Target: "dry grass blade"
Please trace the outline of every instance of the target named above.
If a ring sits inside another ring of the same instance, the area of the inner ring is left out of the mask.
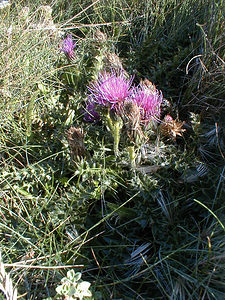
[[[5,298],[5,299],[10,300],[16,300],[17,298],[17,289],[14,289],[13,287],[12,280],[11,280],[9,275],[7,274],[5,270],[4,265],[1,258],[1,251],[0,254],[0,291],[4,294]]]

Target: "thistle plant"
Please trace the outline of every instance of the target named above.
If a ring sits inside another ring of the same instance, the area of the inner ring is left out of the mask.
[[[69,61],[74,59],[75,58],[75,54],[74,49],[76,45],[76,43],[74,43],[72,39],[72,35],[68,35],[63,41],[63,42],[62,46],[61,51],[64,52]]]
[[[95,107],[98,107],[102,111],[106,124],[114,139],[114,151],[115,155],[118,155],[118,149],[120,138],[120,133],[123,126],[132,144],[128,150],[129,156],[131,160],[131,166],[135,165],[134,159],[135,155],[134,144],[139,144],[144,136],[141,126],[150,124],[153,120],[157,120],[160,115],[160,107],[163,97],[161,92],[159,92],[151,82],[147,80],[143,81],[138,87],[132,87],[133,77],[125,76],[125,71],[121,70],[120,71],[112,70],[109,72],[104,72],[99,74],[98,80],[90,84],[88,88],[90,93],[89,98],[89,102],[86,108],[87,112],[84,117],[85,121],[93,121],[99,117]],[[110,112],[114,112],[115,118],[112,119]]]
[[[124,73],[125,72],[121,61],[118,55],[111,49],[109,49],[109,43],[110,39],[108,37],[106,33],[99,30],[96,30],[94,34],[94,45],[95,45],[93,67],[93,74],[92,76],[94,80],[98,79],[99,73],[104,70],[110,73],[112,69],[118,71],[116,72],[120,72],[122,69]]]
[[[93,79],[98,79],[98,75],[104,67],[104,60],[105,54],[107,50],[107,45],[106,47],[107,39],[107,35],[99,30],[97,30],[94,34],[94,39],[96,48],[95,51],[94,60],[93,65],[94,63],[93,70],[93,76],[92,74]]]
[[[103,114],[104,119],[108,128],[112,135],[114,140],[114,152],[117,157],[120,137],[120,132],[123,125],[122,120],[118,114],[124,102],[131,94],[131,87],[133,79],[132,77],[126,78],[122,69],[120,72],[112,70],[111,73],[105,72],[99,74],[99,79],[88,87],[90,93],[89,98],[89,106],[87,106],[87,110],[89,110],[89,115],[93,117],[93,112],[92,108],[96,105],[100,108]],[[110,112],[115,111],[115,118],[112,118]],[[96,113],[94,112],[94,113],[96,117]]]
[[[67,58],[68,64],[62,68],[63,70],[61,77],[62,82],[67,86],[77,89],[81,87],[84,80],[84,68],[85,68],[82,57],[82,53],[77,49],[77,47],[75,52],[75,47],[77,46],[76,42],[73,42],[73,39],[71,34],[70,34],[64,39],[63,39],[60,51],[63,52]]]

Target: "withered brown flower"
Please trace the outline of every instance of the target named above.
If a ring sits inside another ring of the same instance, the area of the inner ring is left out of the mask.
[[[182,136],[182,133],[186,131],[186,129],[183,129],[183,125],[185,124],[184,120],[183,122],[178,120],[174,120],[170,115],[166,115],[160,126],[160,130],[162,134],[173,139],[175,141],[177,136]]]
[[[82,128],[77,128],[73,126],[66,132],[68,142],[70,147],[71,155],[72,159],[76,160],[79,157],[84,157],[86,154],[86,152],[84,144],[84,133]]]
[[[128,100],[126,100],[121,111],[121,116],[123,120],[124,124],[124,126],[123,130],[126,134],[131,142],[137,144],[138,144],[145,139],[145,137],[140,124],[141,118],[140,110],[138,106],[135,102]]]
[[[145,79],[140,81],[140,85],[143,87],[144,87],[148,89],[153,93],[155,93],[157,90],[155,85],[150,81],[146,78]]]

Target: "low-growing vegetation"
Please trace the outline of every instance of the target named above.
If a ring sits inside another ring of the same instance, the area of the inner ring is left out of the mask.
[[[225,155],[225,81],[224,72],[225,50],[224,24],[225,4],[223,0],[216,1],[176,0],[143,1],[135,0],[16,1],[0,1],[0,140],[1,146],[0,217],[0,290],[6,299],[169,299],[173,300],[224,299],[225,251],[224,187]]]

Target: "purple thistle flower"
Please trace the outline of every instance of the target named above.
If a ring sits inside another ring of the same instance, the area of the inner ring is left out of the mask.
[[[61,52],[62,50],[66,55],[69,60],[72,60],[75,56],[74,49],[76,45],[76,43],[73,43],[72,36],[73,35],[68,35],[63,41]]]
[[[96,110],[95,109],[95,103],[89,102],[86,107],[86,109],[84,115],[84,121],[89,122],[98,122],[100,120],[100,116]]]
[[[136,102],[140,109],[141,117],[143,123],[144,121],[144,124],[148,124],[152,119],[157,119],[160,115],[161,109],[160,111],[160,106],[162,102],[163,97],[162,93],[157,90],[152,90],[146,87],[147,86],[140,85],[140,86],[134,89],[132,97],[135,102]]]
[[[133,77],[126,78],[124,71],[117,72],[112,69],[111,73],[105,72],[99,75],[99,79],[88,87],[88,89],[91,93],[89,97],[91,101],[99,105],[105,106],[111,109],[119,109],[124,100],[128,98],[132,94],[130,89],[133,81]]]

